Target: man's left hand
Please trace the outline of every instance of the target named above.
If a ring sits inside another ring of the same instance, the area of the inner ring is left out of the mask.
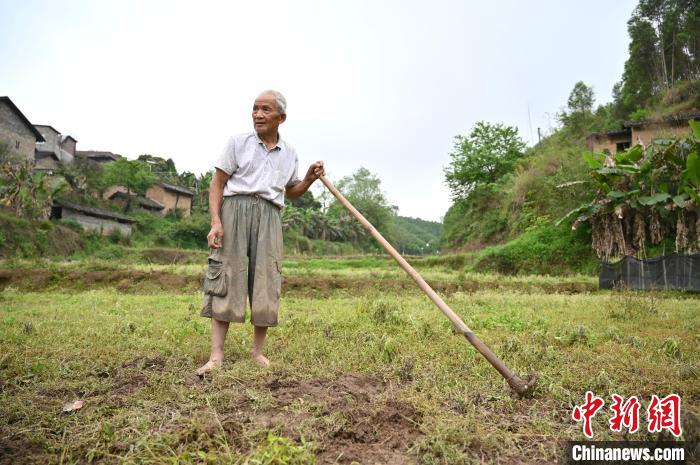
[[[325,174],[324,168],[323,161],[318,161],[312,164],[311,164],[305,176],[308,181],[312,183],[319,178]]]

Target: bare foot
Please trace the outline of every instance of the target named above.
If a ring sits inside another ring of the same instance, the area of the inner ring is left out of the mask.
[[[222,364],[221,360],[209,360],[208,362],[198,369],[197,368],[196,374],[201,377],[208,373],[217,369],[221,368]]]
[[[265,355],[252,353],[251,356],[253,360],[254,361],[260,366],[264,368],[269,368],[270,364],[269,360],[264,356]]]

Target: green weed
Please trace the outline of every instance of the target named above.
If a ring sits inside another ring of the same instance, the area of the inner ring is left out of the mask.
[[[268,433],[266,440],[256,451],[243,462],[244,465],[310,465],[316,463],[313,443],[306,442],[302,439],[299,445],[287,438],[281,437],[271,433]]]

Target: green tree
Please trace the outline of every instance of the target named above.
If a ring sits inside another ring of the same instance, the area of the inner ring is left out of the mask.
[[[165,159],[164,158],[148,154],[142,154],[137,157],[137,160],[145,162],[149,166],[152,173],[160,180],[177,184],[179,181],[178,173],[174,162],[171,158]]]
[[[372,173],[364,167],[361,167],[351,175],[343,178],[335,185],[343,194],[387,240],[392,241],[391,233],[393,225],[394,215],[381,188],[381,181],[377,175]],[[328,209],[330,215],[339,219],[344,215],[345,208],[335,201]]]
[[[592,111],[594,100],[594,96],[593,89],[585,84],[583,81],[578,81],[575,85],[568,99],[568,108],[573,113],[577,112],[580,113],[589,113]]]
[[[593,120],[593,115],[594,93],[592,88],[587,86],[584,82],[580,81],[576,83],[569,96],[567,104],[567,109],[559,114],[559,118],[566,128],[571,131],[574,135],[579,136],[584,134],[589,130]]]
[[[460,135],[455,137],[454,150],[450,153],[451,161],[445,172],[446,180],[455,199],[466,198],[476,187],[490,185],[501,181],[507,175],[513,172],[517,160],[523,156],[525,144],[519,137],[517,128],[480,121],[475,126],[468,137]]]
[[[187,171],[178,175],[177,184],[181,186],[187,187],[193,189],[197,189],[197,176],[191,172]]]
[[[141,160],[129,160],[122,158],[106,164],[103,171],[103,185],[107,186],[116,185],[127,187],[127,202],[124,211],[128,212],[131,206],[131,198],[133,193],[144,195],[146,190],[156,182],[156,176],[151,171],[147,163]]]
[[[76,157],[72,163],[62,163],[58,165],[57,173],[64,178],[70,187],[71,191],[79,195],[87,195],[99,192],[106,186],[102,185],[103,178],[102,173],[103,167],[101,164],[94,162],[82,157]]]
[[[193,200],[193,208],[202,212],[208,212],[209,208],[209,190],[213,176],[213,171],[209,171],[202,174],[197,178],[194,186],[195,190],[195,197]]]
[[[309,190],[299,197],[293,200],[286,199],[287,204],[290,204],[297,208],[308,208],[316,210],[321,210],[321,203],[317,201],[314,197],[312,192]]]
[[[647,105],[652,97],[680,81],[698,78],[700,74],[700,3],[695,0],[641,0],[628,22],[628,32],[630,37],[629,56],[625,65],[619,93],[615,99],[619,114],[624,116]]]

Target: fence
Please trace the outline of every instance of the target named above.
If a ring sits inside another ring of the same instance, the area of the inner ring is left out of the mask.
[[[615,263],[602,263],[599,279],[599,288],[604,289],[620,288],[635,289],[679,289],[700,292],[700,253],[689,255],[672,254],[643,260],[628,256]]]

